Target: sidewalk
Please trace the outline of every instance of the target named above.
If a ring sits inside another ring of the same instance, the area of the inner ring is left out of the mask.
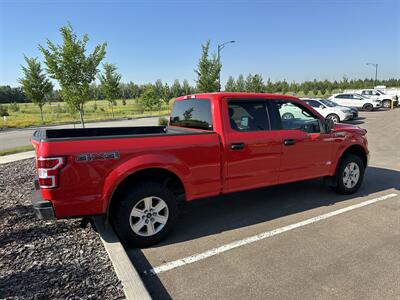
[[[0,164],[4,164],[12,162],[21,160],[35,157],[35,152],[33,151],[26,151],[28,152],[23,152],[9,155],[1,156],[0,157]]]

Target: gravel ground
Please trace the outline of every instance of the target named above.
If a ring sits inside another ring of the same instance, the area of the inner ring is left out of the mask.
[[[30,200],[35,174],[33,158],[0,166],[0,299],[120,299],[124,297],[122,287],[114,272],[113,268],[106,252],[96,232],[89,225],[86,229],[79,228],[80,220],[42,221],[37,221],[32,210]]]

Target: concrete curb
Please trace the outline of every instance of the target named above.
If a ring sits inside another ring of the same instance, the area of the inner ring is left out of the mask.
[[[110,225],[109,225],[104,221],[104,217],[95,217],[94,219],[95,225],[100,235],[101,240],[106,250],[113,265],[116,274],[122,284],[126,298],[126,299],[131,300],[143,299],[144,300],[151,299],[150,295],[143,283],[138,273],[134,267],[125,250]]]
[[[35,157],[35,151],[31,150],[33,151],[21,152],[19,153],[2,156],[0,156],[0,164],[4,164],[12,162],[21,160]]]

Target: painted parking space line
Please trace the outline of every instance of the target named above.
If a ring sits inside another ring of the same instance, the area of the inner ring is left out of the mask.
[[[236,241],[196,254],[180,259],[162,264],[149,270],[143,271],[147,275],[153,275],[165,272],[196,262],[200,261],[205,259],[225,252],[246,245],[292,230],[298,228],[321,221],[356,209],[382,201],[398,196],[395,192],[390,194],[386,195],[369,200],[353,205],[330,212],[279,228]]]

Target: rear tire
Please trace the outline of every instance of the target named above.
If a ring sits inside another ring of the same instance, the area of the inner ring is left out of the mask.
[[[124,194],[115,205],[111,218],[112,223],[116,232],[123,242],[129,245],[139,247],[147,247],[155,244],[162,240],[171,230],[176,222],[178,215],[178,206],[175,197],[171,191],[159,183],[148,182],[133,186],[128,190]]]
[[[369,112],[373,110],[373,105],[368,103],[364,105],[363,108],[365,111],[369,111]]]
[[[335,176],[334,185],[330,186],[335,192],[346,195],[352,194],[358,191],[362,183],[364,175],[365,169],[363,162],[359,156],[352,154],[350,154],[343,157],[337,170]]]
[[[326,118],[326,119],[330,119],[331,120],[335,123],[339,123],[340,121],[340,119],[338,115],[336,114],[329,114]]]
[[[385,108],[391,108],[391,101],[389,100],[385,100],[382,102],[382,106]]]

